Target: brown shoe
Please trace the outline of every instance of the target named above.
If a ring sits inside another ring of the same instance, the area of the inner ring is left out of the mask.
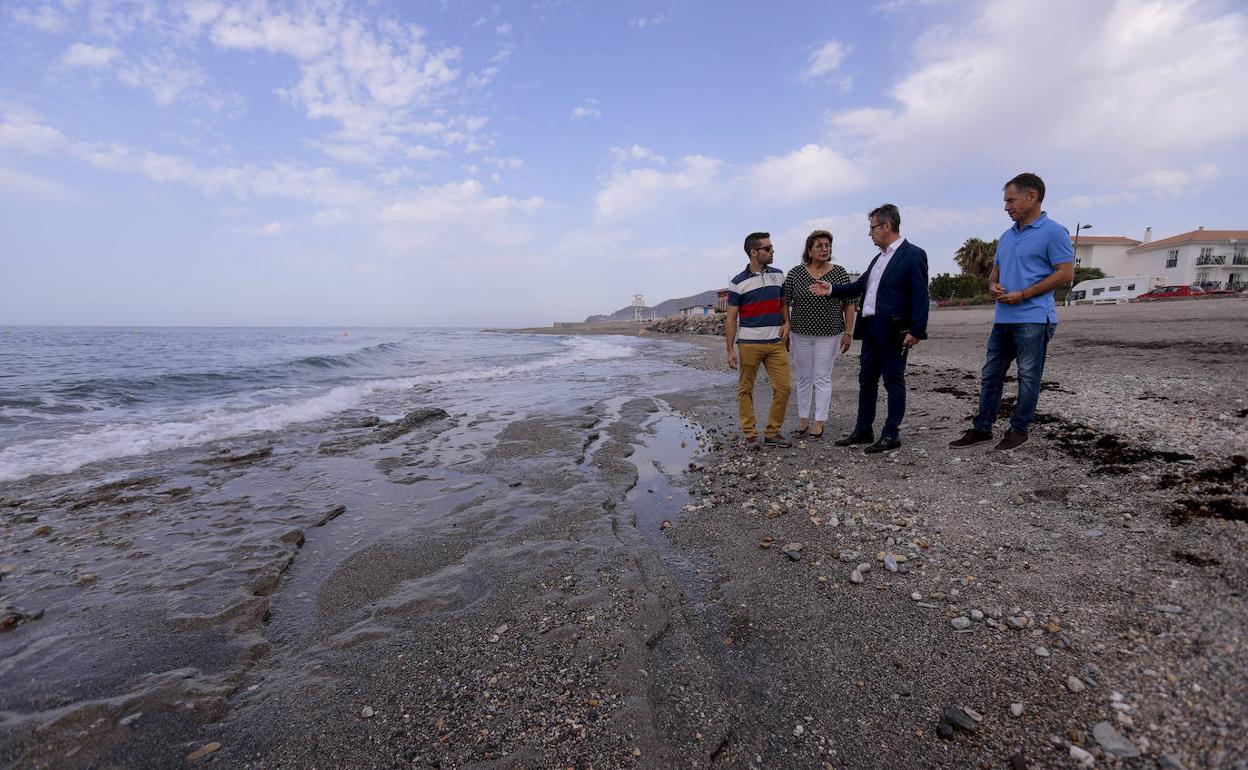
[[[1028,440],[1028,435],[1009,430],[1000,442],[998,442],[994,448],[995,451],[1010,451],[1015,449]]]
[[[950,447],[957,448],[968,447],[983,442],[992,440],[993,436],[992,431],[980,431],[972,428],[965,431],[961,437],[948,443]]]

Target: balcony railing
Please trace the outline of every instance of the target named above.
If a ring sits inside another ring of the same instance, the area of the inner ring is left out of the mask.
[[[1196,266],[1225,265],[1227,259],[1226,255],[1210,255],[1208,256],[1199,256],[1196,262]]]
[[[1248,255],[1237,254],[1233,256],[1232,265],[1248,265]]]
[[[1222,281],[1210,281],[1206,280],[1204,281],[1198,281],[1193,284],[1206,291],[1220,290],[1222,287]]]

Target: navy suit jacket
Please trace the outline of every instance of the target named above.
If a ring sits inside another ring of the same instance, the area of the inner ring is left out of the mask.
[[[928,263],[925,251],[904,239],[884,270],[876,295],[875,316],[878,321],[887,320],[892,328],[907,329],[916,339],[926,339],[929,308],[928,277]],[[858,280],[850,283],[831,285],[831,295],[842,298],[859,300],[859,314],[861,312],[871,272],[879,258],[878,254]],[[854,338],[862,339],[862,323],[855,327]]]

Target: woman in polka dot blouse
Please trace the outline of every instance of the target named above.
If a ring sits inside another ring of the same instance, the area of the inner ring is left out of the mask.
[[[791,310],[791,348],[797,374],[796,397],[799,422],[795,433],[811,439],[821,439],[829,408],[832,372],[837,356],[849,348],[856,309],[854,302],[811,294],[807,288],[817,280],[827,280],[833,283],[849,283],[849,277],[843,267],[832,263],[831,248],[833,237],[827,230],[815,230],[807,237],[801,263],[788,272],[783,285],[784,297]],[[813,394],[813,423],[811,418]]]

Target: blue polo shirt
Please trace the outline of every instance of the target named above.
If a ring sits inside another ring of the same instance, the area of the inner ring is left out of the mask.
[[[1059,264],[1074,261],[1074,255],[1071,240],[1067,229],[1050,219],[1042,212],[1039,218],[1020,229],[1016,223],[1000,237],[995,258],[999,273],[999,283],[1009,292],[1022,290],[1051,275]],[[1056,323],[1058,319],[1053,291],[1033,296],[1016,304],[996,303],[995,323]]]

